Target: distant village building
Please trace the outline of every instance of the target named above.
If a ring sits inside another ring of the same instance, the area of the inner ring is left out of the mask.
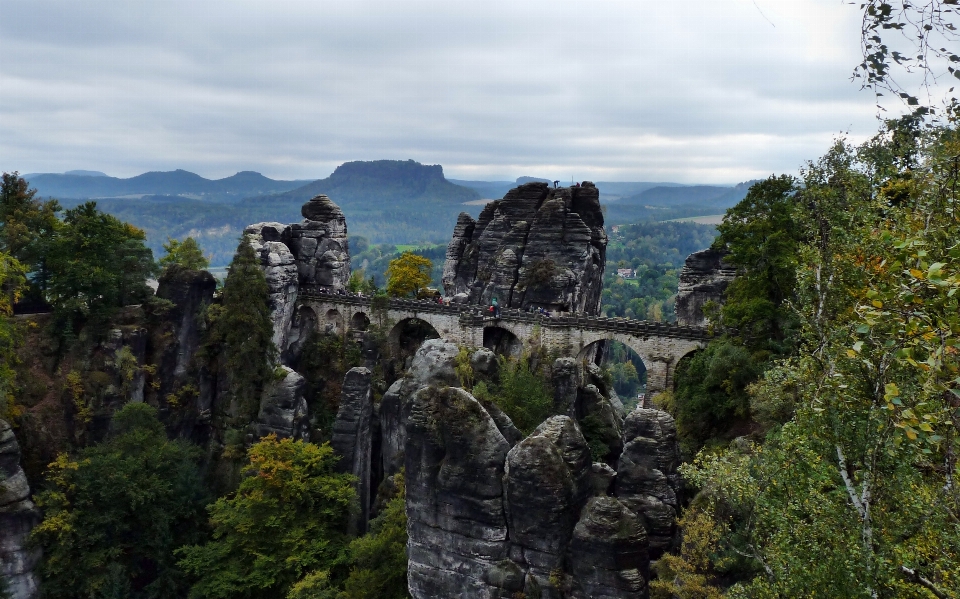
[[[611,228],[612,233],[616,234],[619,233],[620,226],[618,225],[613,225]]]
[[[635,271],[629,268],[617,268],[617,276],[624,278],[633,278]]]

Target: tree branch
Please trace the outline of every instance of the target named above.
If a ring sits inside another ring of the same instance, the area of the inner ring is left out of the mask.
[[[944,591],[941,590],[929,580],[914,570],[903,565],[901,565],[900,570],[908,580],[925,588],[939,599],[955,599],[956,595],[949,595]]]

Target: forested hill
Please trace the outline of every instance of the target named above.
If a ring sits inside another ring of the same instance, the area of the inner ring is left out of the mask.
[[[40,196],[64,199],[83,199],[151,195],[190,196],[194,198],[218,201],[238,200],[254,195],[283,192],[302,186],[306,181],[292,181],[274,180],[252,171],[243,171],[219,180],[210,180],[191,172],[179,169],[166,172],[149,172],[130,178],[120,178],[87,174],[83,171],[73,171],[62,174],[32,174],[23,176]]]

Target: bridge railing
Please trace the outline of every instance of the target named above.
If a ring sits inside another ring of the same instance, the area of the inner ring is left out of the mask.
[[[674,324],[614,317],[606,317],[578,314],[563,313],[551,316],[527,312],[512,308],[502,308],[500,320],[511,322],[525,322],[538,324],[547,327],[565,327],[582,328],[645,336],[656,336],[704,340],[709,339],[712,335],[708,328],[684,326]],[[393,310],[441,314],[455,314],[460,316],[462,320],[473,320],[474,324],[478,324],[496,321],[483,306],[458,304],[441,304],[434,301],[390,298],[386,308]],[[301,290],[298,298],[343,305],[371,307],[374,299],[368,296],[344,295],[306,290]]]

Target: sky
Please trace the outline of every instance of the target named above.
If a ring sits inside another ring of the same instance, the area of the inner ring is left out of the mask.
[[[849,78],[860,57],[858,8],[840,0],[628,0],[262,1],[0,0],[0,170],[25,173],[91,169],[126,178],[147,171],[186,169],[212,179],[251,169],[281,179],[317,179],[349,160],[404,159],[442,165],[448,179],[511,180],[523,175],[565,180],[652,181],[731,184],[776,173],[796,173],[804,162],[822,155],[837,135],[862,140],[878,130],[874,97]]]

